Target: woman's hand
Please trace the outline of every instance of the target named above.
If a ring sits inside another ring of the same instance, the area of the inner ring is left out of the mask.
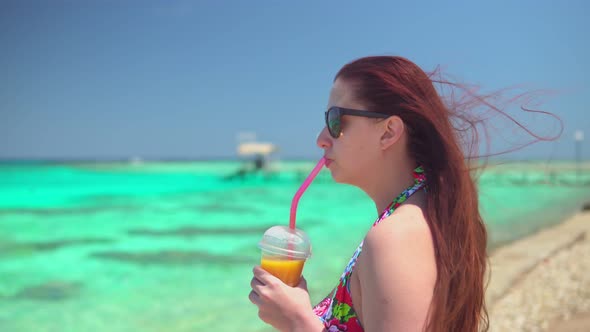
[[[313,313],[311,304],[307,288],[306,280],[302,277],[300,283],[295,287],[290,287],[274,276],[261,268],[260,266],[255,266],[253,270],[254,277],[251,282],[252,290],[249,295],[250,301],[258,307],[259,313],[259,318],[268,324],[281,331],[310,331],[314,330],[323,331],[323,325]]]

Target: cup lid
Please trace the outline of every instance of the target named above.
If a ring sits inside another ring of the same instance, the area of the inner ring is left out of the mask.
[[[306,259],[311,256],[311,243],[307,235],[302,231],[298,229],[292,229],[286,226],[273,226],[266,231],[258,245],[259,248],[273,254],[279,255],[290,256],[295,258]]]

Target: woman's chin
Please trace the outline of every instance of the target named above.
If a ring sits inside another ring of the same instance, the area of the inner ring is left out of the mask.
[[[346,180],[346,178],[342,173],[337,171],[338,170],[330,169],[331,174],[334,181],[334,182],[342,184],[346,184],[350,183]]]
[[[334,181],[335,182],[340,183],[338,175],[338,172],[337,172],[333,169],[330,168],[329,170],[332,178]]]

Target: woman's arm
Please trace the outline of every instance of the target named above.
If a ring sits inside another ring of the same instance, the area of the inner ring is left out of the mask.
[[[434,285],[436,280],[436,266],[432,239],[429,228],[421,211],[416,207],[408,207],[382,221],[370,230],[365,239],[363,249],[356,267],[360,283],[362,302],[362,323],[366,332],[379,331],[423,331],[432,297]]]

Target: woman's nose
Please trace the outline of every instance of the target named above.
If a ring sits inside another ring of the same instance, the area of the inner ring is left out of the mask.
[[[316,140],[316,143],[320,149],[325,149],[331,146],[331,136],[330,136],[326,127],[324,127],[319,133]]]

